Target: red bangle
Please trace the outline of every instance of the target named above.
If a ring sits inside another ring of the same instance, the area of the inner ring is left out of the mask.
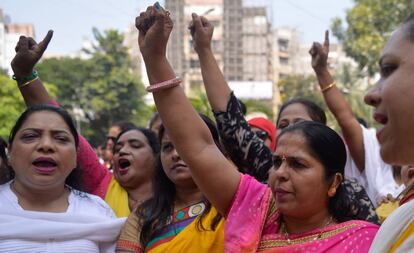
[[[146,87],[146,91],[149,92],[154,92],[165,89],[171,88],[179,85],[182,81],[182,79],[178,77],[175,78],[161,82],[161,83],[154,84]]]

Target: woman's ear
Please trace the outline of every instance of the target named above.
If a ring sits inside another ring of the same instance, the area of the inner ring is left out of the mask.
[[[336,191],[339,186],[342,182],[343,181],[343,177],[342,174],[338,173],[336,173],[334,177],[334,179],[328,191],[328,196],[330,197],[334,197],[336,193]]]

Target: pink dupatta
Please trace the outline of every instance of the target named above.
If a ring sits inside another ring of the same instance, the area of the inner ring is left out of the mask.
[[[325,252],[339,253],[348,252],[368,252],[370,246],[379,228],[377,225],[363,221],[355,220],[331,225],[321,229],[316,229],[306,233],[295,235],[290,235],[290,244],[283,234],[279,233],[279,221],[281,216],[276,207],[270,188],[266,185],[260,183],[253,178],[247,175],[242,175],[240,182],[239,187],[225,223],[225,252],[233,253],[238,252],[242,253],[259,252],[314,252],[318,253]]]

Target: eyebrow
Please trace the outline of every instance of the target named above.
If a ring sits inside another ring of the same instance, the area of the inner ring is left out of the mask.
[[[163,141],[162,140],[161,145],[166,144],[170,144],[173,142],[170,140],[165,140],[167,141]]]
[[[137,139],[133,138],[134,139],[130,139],[126,141],[132,143],[130,142],[134,142],[145,143],[141,140]]]
[[[49,131],[53,133],[53,134],[57,134],[61,133],[70,134],[67,130],[61,129],[54,129]],[[29,131],[27,130],[31,131],[40,132],[46,131],[44,129],[36,128],[25,128],[20,131]]]
[[[123,141],[117,140],[119,141],[115,144],[117,145],[122,144],[126,142],[131,143],[131,142],[135,142],[144,143],[144,142],[138,139],[134,138],[130,139],[129,139],[125,141]]]
[[[289,156],[277,155],[273,155],[273,157],[285,157],[287,159],[295,159],[300,160],[304,160],[306,159],[300,156]]]

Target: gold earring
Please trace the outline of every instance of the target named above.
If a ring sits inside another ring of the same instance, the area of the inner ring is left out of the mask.
[[[328,196],[330,197],[334,197],[336,193],[336,188],[330,188],[328,192]]]

